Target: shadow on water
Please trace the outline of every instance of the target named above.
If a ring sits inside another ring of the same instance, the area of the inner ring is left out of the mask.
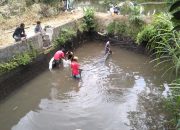
[[[157,90],[165,81],[165,79],[161,79],[159,74],[153,71],[152,65],[149,63],[150,59],[140,54],[124,50],[117,47],[112,47],[113,54],[106,59],[103,59],[104,55],[104,45],[100,43],[92,42],[83,45],[74,52],[79,58],[79,61],[84,71],[82,71],[82,78],[79,80],[75,80],[70,77],[71,72],[69,68],[61,68],[51,72],[48,70],[39,75],[33,80],[24,85],[19,91],[14,94],[0,105],[0,123],[5,125],[0,126],[0,129],[25,130],[74,130],[78,129],[87,130],[129,130],[133,128],[148,128],[147,122],[143,122],[140,127],[135,127],[133,121],[135,122],[137,117],[135,114],[133,119],[133,113],[139,112],[145,117],[146,112],[150,104],[146,104],[146,100],[141,100],[142,95],[148,93],[150,98],[153,101],[158,99],[150,93],[161,92]],[[160,112],[151,108],[155,111],[148,113],[150,116],[154,115],[153,112]],[[159,117],[161,115],[155,114]]]

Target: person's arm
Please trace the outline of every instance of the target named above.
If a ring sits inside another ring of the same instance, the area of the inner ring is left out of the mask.
[[[17,36],[17,28],[16,28],[13,34],[13,38],[16,34]]]
[[[23,27],[23,33],[26,39],[27,34],[26,36],[25,29]]]

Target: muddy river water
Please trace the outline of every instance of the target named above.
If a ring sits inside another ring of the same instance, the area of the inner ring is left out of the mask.
[[[70,77],[70,68],[61,68],[50,72],[47,66],[47,70],[39,75],[34,79],[26,83],[23,87],[12,94],[10,96],[0,103],[0,130],[75,130],[133,130],[129,117],[129,112],[137,111],[142,107],[139,99],[141,93],[146,93],[159,87],[165,82],[157,72],[153,71],[154,69],[150,63],[149,64],[150,59],[143,55],[134,53],[134,52],[122,49],[116,46],[111,47],[113,52],[112,56],[109,56],[107,60],[103,60],[104,50],[104,43],[90,42],[83,45],[76,50],[75,53],[79,58],[79,62],[83,68],[82,77],[79,81],[75,80]],[[146,110],[141,109],[141,114],[146,115]],[[143,130],[149,129],[144,124]]]

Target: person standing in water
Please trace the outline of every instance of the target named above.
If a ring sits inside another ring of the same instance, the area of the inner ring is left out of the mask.
[[[78,79],[82,78],[81,77],[81,73],[80,66],[78,62],[78,57],[74,56],[72,60],[71,65],[72,74],[73,78]]]
[[[67,60],[68,60],[72,61],[73,59],[73,55],[74,55],[72,51],[68,51],[66,54],[67,56]]]
[[[58,50],[54,55],[53,59],[54,57],[54,66],[52,67],[59,66],[60,63],[62,63],[62,59],[64,59],[65,55],[64,57],[64,53],[63,50]]]
[[[111,53],[110,45],[110,41],[108,41],[105,46],[105,56],[107,53]]]

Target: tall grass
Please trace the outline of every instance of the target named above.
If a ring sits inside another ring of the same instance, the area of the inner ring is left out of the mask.
[[[146,43],[146,48],[151,52],[154,57],[154,59],[150,62],[156,62],[155,67],[160,66],[162,66],[161,70],[165,70],[162,74],[163,77],[166,73],[167,74],[172,77],[173,76],[174,77],[175,75],[175,80],[170,84],[169,85],[171,89],[172,95],[169,96],[166,101],[166,110],[170,112],[171,118],[171,123],[175,124],[172,126],[176,126],[176,124],[180,124],[180,123],[178,123],[178,119],[180,119],[180,115],[179,117],[180,111],[179,109],[180,105],[180,32],[173,30],[174,26],[169,16],[169,14],[161,14],[157,16],[156,16],[151,24],[147,26],[138,34],[137,39],[138,44],[144,44],[145,41]]]

